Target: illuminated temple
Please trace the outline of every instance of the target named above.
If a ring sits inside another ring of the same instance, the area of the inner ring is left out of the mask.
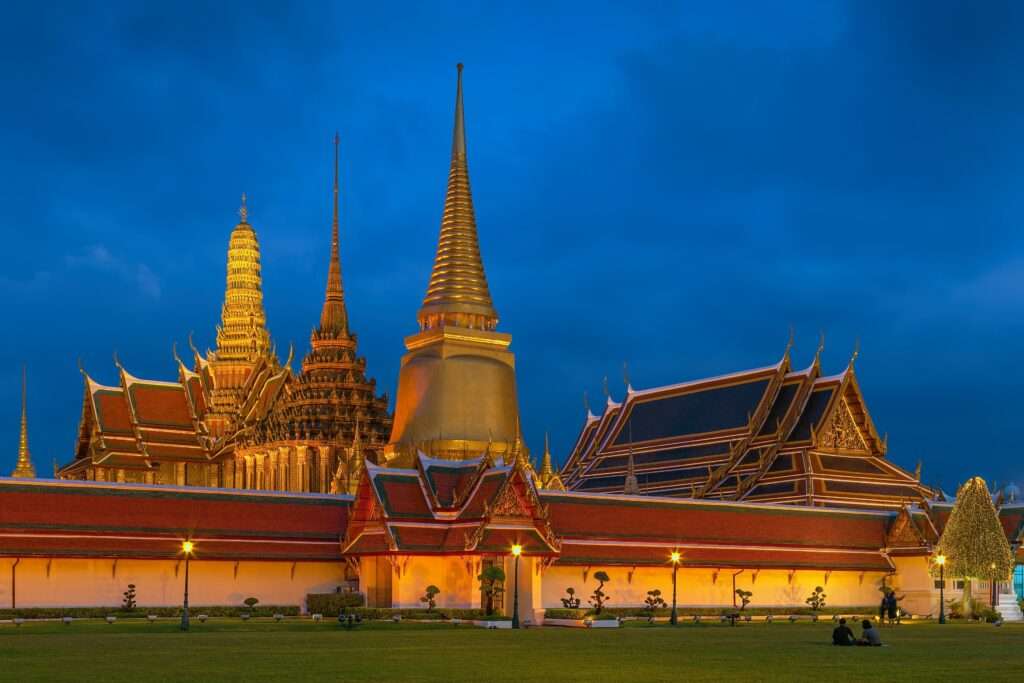
[[[940,494],[891,461],[857,381],[854,356],[838,374],[823,373],[820,348],[807,368],[793,368],[790,342],[778,362],[756,369],[637,391],[628,385],[620,403],[609,394],[600,416],[587,412],[575,444],[558,471],[547,443],[536,466],[522,438],[510,333],[498,330],[498,317],[484,271],[470,186],[460,64],[447,190],[429,283],[401,362],[393,417],[360,358],[346,309],[340,256],[337,137],[330,250],[323,307],[298,373],[277,358],[263,305],[259,244],[244,201],[229,241],[226,289],[215,349],[177,360],[177,377],[171,382],[134,377],[115,359],[118,382],[102,385],[84,370],[82,411],[75,452],[53,480],[36,478],[29,451],[24,386],[17,470],[0,481],[0,570],[12,579],[0,582],[0,606],[117,606],[128,583],[137,586],[139,605],[178,605],[182,595],[182,540],[192,541],[190,600],[198,605],[235,605],[251,594],[265,604],[305,606],[305,595],[356,589],[375,608],[419,607],[426,586],[436,585],[441,608],[480,608],[483,599],[478,576],[489,565],[506,569],[505,612],[516,594],[523,619],[542,621],[547,608],[560,607],[567,587],[584,597],[595,587],[595,572],[608,572],[605,590],[615,607],[640,607],[649,591],[672,592],[671,553],[681,554],[679,605],[705,607],[732,606],[736,587],[751,590],[759,607],[802,606],[816,585],[826,588],[830,605],[875,609],[881,584],[896,588],[911,612],[934,615],[939,599],[929,560],[953,505]],[[1008,500],[998,515],[1019,562],[1024,562],[1024,505]],[[521,547],[521,570],[513,575],[512,546]]]
[[[282,366],[271,343],[263,305],[259,242],[243,197],[240,220],[231,233],[228,250],[226,291],[214,350],[201,355],[193,346],[191,368],[176,355],[177,381],[155,381],[134,377],[116,360],[119,382],[113,386],[99,384],[83,370],[85,392],[74,461],[59,470],[59,478],[304,492],[345,492],[354,486],[365,459],[380,460],[392,428],[387,396],[377,396],[375,380],[366,377],[366,360],[357,355],[357,339],[350,329],[344,298],[339,245],[338,139],[336,135],[331,242],[325,297],[319,323],[312,331],[309,350],[297,375],[290,370],[291,355]]]

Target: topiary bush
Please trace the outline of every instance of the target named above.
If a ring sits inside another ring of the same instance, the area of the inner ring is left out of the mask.
[[[565,589],[567,597],[560,599],[565,609],[576,609],[580,607],[580,598],[576,597],[574,587],[568,587]]]
[[[600,615],[605,603],[610,599],[603,590],[604,583],[611,581],[609,575],[603,571],[598,571],[594,573],[594,579],[598,581],[599,585],[592,594],[590,598],[590,603],[594,609],[594,614]]]
[[[307,594],[306,599],[307,612],[318,613],[335,618],[344,610],[365,606],[365,595],[357,592],[343,592],[341,593]]]

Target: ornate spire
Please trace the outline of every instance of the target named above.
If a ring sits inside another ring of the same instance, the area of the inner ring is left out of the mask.
[[[492,303],[480,253],[469,179],[462,93],[462,63],[457,65],[458,75],[451,158],[446,198],[435,260],[426,295],[418,316],[421,328],[426,329],[448,325],[489,330],[496,328],[498,319]]]
[[[31,457],[28,442],[27,411],[27,403],[26,399],[27,389],[27,370],[23,365],[23,381],[22,394],[21,417],[19,441],[18,453],[16,466],[11,476],[18,478],[34,478],[36,473],[31,461]]]
[[[340,262],[339,245],[339,151],[340,136],[336,133],[334,140],[335,155],[334,162],[333,206],[332,237],[330,259],[325,299],[321,315],[320,330],[335,335],[347,335],[348,331]]]
[[[259,244],[254,230],[247,220],[248,216],[245,193],[239,211],[240,221],[231,233],[228,252],[226,286],[221,323],[217,332],[217,348],[215,356],[218,360],[243,361],[253,361],[262,356],[272,355],[269,334],[266,329],[266,315],[263,307]]]
[[[541,472],[539,477],[542,489],[565,490],[565,487],[559,475],[554,470],[549,445],[549,439],[547,431],[545,434],[544,451],[542,461]]]
[[[635,474],[634,463],[632,448],[630,448],[627,463],[627,472],[624,483],[623,493],[626,495],[639,495],[642,493],[639,487],[638,480]]]

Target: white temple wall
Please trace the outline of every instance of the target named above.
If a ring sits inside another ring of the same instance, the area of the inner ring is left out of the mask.
[[[772,570],[745,570],[736,576],[736,587],[752,592],[750,607],[806,607],[805,601],[818,585],[825,589],[827,606],[872,606],[879,602],[878,582],[884,574],[836,571],[828,575],[820,570],[799,570]],[[565,588],[573,587],[583,607],[589,607],[588,599],[598,585],[593,573],[602,570],[612,579],[602,588],[609,597],[607,607],[643,607],[649,590],[660,589],[662,598],[670,605],[672,597],[672,568],[635,568],[620,566],[605,567],[555,566],[542,571],[542,607],[562,607],[561,598],[566,597]],[[733,575],[737,570],[723,569],[719,571],[711,569],[679,569],[677,579],[677,605],[682,606],[705,607],[724,607],[733,605]]]
[[[15,568],[16,607],[119,607],[129,584],[135,584],[139,607],[182,605],[184,586],[184,562],[171,560],[54,559],[22,558]],[[304,611],[306,594],[334,592],[345,580],[343,564],[328,562],[294,562],[239,561],[212,561],[194,560],[190,561],[189,602],[193,606],[241,605],[247,597],[256,597],[263,605],[299,605]],[[14,560],[4,557],[0,562],[0,608],[12,607],[12,590],[11,573]]]

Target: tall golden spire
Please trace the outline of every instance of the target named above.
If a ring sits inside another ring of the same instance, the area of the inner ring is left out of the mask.
[[[492,331],[496,327],[498,319],[492,303],[480,253],[469,179],[463,110],[462,83],[462,63],[457,65],[458,74],[450,168],[447,190],[436,255],[427,292],[418,316],[421,330],[451,325]]]
[[[325,299],[321,316],[320,328],[321,332],[328,332],[336,336],[348,334],[347,314],[345,306],[339,252],[339,150],[340,136],[336,133],[334,140],[335,155],[334,164],[333,205],[332,238],[330,260]]]
[[[31,461],[31,457],[28,442],[27,411],[27,403],[26,399],[27,389],[27,370],[23,365],[22,405],[18,453],[16,466],[11,476],[18,478],[33,478],[37,475]]]
[[[271,354],[270,338],[266,328],[266,317],[263,304],[259,245],[255,231],[248,221],[248,212],[244,193],[239,211],[240,221],[233,230],[229,242],[225,298],[222,309],[222,320],[217,332],[216,360],[251,361]]]

